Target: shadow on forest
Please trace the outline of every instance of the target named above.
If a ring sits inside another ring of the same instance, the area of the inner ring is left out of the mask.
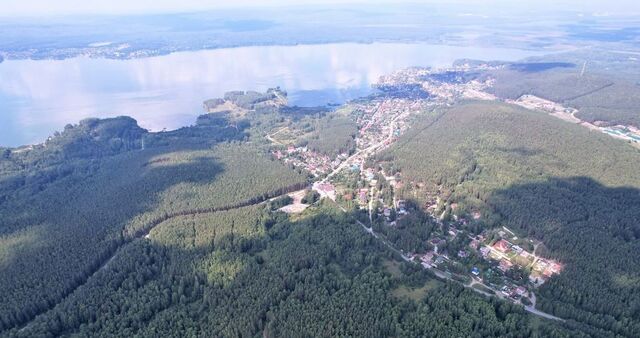
[[[328,289],[345,287],[331,282],[328,269],[339,275],[361,272],[375,255],[365,248],[379,245],[371,236],[364,236],[355,243],[353,233],[360,235],[361,229],[345,215],[318,214],[291,223],[283,213],[271,213],[259,207],[254,216],[250,210],[234,212],[211,220],[180,218],[161,224],[150,239],[139,239],[124,247],[106,269],[103,269],[46,316],[41,317],[17,336],[29,336],[47,332],[55,335],[75,332],[83,325],[85,330],[112,330],[116,333],[126,329],[138,332],[148,327],[151,320],[155,329],[171,331],[183,325],[184,314],[189,313],[191,325],[209,325],[219,331],[231,326],[239,336],[252,336],[265,329],[269,312],[288,297],[303,299],[306,291],[300,287],[306,283],[324,283]],[[241,215],[255,218],[255,226],[248,222],[243,226],[230,226],[227,216]],[[262,235],[246,235],[246,231],[254,226],[263,229]],[[92,324],[98,320],[107,320],[114,325],[107,328]],[[75,311],[79,308],[108,310],[95,313],[88,311]],[[138,302],[138,306],[127,306],[132,299]],[[187,309],[208,309],[208,311],[191,311]],[[205,224],[195,230],[195,223]],[[202,241],[197,245],[191,244],[197,239]]]
[[[121,229],[137,217],[153,211],[160,206],[163,192],[178,184],[188,183],[197,187],[214,181],[225,168],[212,157],[196,157],[179,164],[166,164],[159,167],[145,167],[141,165],[161,154],[175,153],[175,148],[140,151],[119,155],[105,160],[100,169],[88,176],[83,175],[71,176],[55,182],[29,200],[11,201],[18,209],[0,219],[0,228],[4,228],[2,271],[0,275],[0,283],[5,289],[0,298],[2,303],[14,306],[18,313],[10,322],[15,326],[26,322],[48,309],[72,292],[109,260],[122,244],[130,240],[121,234]],[[21,298],[12,296],[25,293],[33,295]],[[10,244],[17,235],[18,243]],[[137,221],[141,223],[145,221],[144,217]]]
[[[90,277],[101,270],[124,245],[147,234],[150,229],[172,217],[226,210],[258,203],[286,191],[300,189],[299,184],[266,192],[256,192],[257,196],[242,200],[240,196],[218,197],[214,192],[199,188],[215,182],[226,169],[222,161],[206,151],[219,142],[237,140],[246,134],[239,128],[225,128],[220,135],[211,127],[194,126],[171,132],[152,134],[155,139],[145,150],[136,150],[100,159],[77,160],[71,163],[76,167],[70,175],[60,178],[24,197],[16,195],[0,206],[12,211],[0,220],[0,229],[5,232],[1,264],[0,285],[6,289],[0,296],[0,302],[7,305],[0,314],[0,330],[21,325],[50,309],[87,282]],[[29,192],[31,186],[25,186],[25,191]]]
[[[542,153],[542,151],[538,149],[533,149],[525,147],[519,147],[511,148],[503,147],[499,147],[495,149],[497,150],[506,153],[513,154],[525,157],[528,156],[534,156]]]
[[[0,285],[5,291],[0,296],[0,303],[5,305],[0,310],[0,329],[20,325],[49,309],[83,283],[112,257],[121,245],[132,239],[122,232],[126,225],[134,221],[138,223],[134,230],[136,236],[146,223],[153,223],[154,213],[167,197],[162,194],[177,185],[187,183],[194,188],[214,182],[225,169],[217,158],[197,154],[223,141],[242,139],[245,135],[244,129],[198,125],[164,133],[147,134],[148,146],[145,150],[132,150],[109,156],[64,159],[64,154],[54,153],[50,155],[51,162],[46,169],[26,167],[20,172],[21,178],[0,181],[0,192],[8,192],[0,205],[1,262]],[[175,197],[187,200],[195,198],[187,192]],[[174,205],[170,200],[168,206],[169,210]],[[181,156],[189,152],[195,152],[189,156]]]
[[[533,73],[545,71],[558,68],[575,68],[577,64],[565,62],[530,62],[528,63],[513,63],[509,65],[509,69],[527,73]]]
[[[607,235],[607,240],[612,238],[626,242],[633,241],[640,239],[640,189],[628,187],[607,187],[588,177],[572,177],[570,178],[552,178],[542,182],[514,185],[491,194],[486,202],[510,225],[542,240],[553,242],[556,232],[593,228],[603,235]],[[557,243],[559,248],[564,246],[561,240]]]
[[[485,202],[498,216],[496,225],[504,225],[518,232],[543,241],[548,251],[543,254],[560,260],[565,266],[561,274],[554,277],[540,289],[541,306],[543,310],[568,318],[582,318],[576,309],[604,316],[614,316],[618,318],[634,318],[637,324],[640,320],[640,284],[630,281],[640,281],[640,265],[637,261],[637,255],[640,251],[640,190],[632,187],[607,187],[588,177],[572,177],[568,178],[553,178],[540,182],[514,185],[492,193]],[[617,331],[625,335],[633,331]]]

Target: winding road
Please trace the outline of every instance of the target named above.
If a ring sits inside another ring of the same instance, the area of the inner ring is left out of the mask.
[[[479,281],[472,279],[472,281],[466,284],[452,278],[452,274],[432,267],[428,268],[437,278],[453,281],[459,283],[465,287],[483,295],[490,297],[494,296],[503,300],[522,305],[518,300],[517,302],[505,297],[500,293]],[[353,160],[362,154],[366,156],[372,156],[382,146],[393,139],[393,127],[391,130],[387,138],[366,148],[358,150],[352,155],[344,161],[323,179],[317,182],[324,183],[347,166],[352,164]],[[378,239],[391,250],[401,256],[404,261],[414,264],[418,264],[382,237],[373,231],[372,227],[369,227],[356,218],[356,222],[368,233]],[[548,319],[560,321],[566,321],[564,319],[536,309],[536,298],[534,293],[530,291],[531,297],[532,305],[523,307],[526,311],[532,314]],[[495,292],[494,295],[473,287],[475,285],[480,285]],[[443,113],[422,129],[427,129],[439,120],[445,114]],[[403,115],[400,114],[391,120],[392,124]],[[336,203],[336,204],[345,214],[348,210]],[[371,204],[369,207],[369,217],[371,222]]]
[[[14,326],[20,327],[19,332],[24,331],[39,316],[46,313],[51,310],[57,305],[63,302],[72,294],[81,287],[87,284],[91,278],[95,276],[100,271],[106,268],[115,258],[120,251],[127,245],[139,239],[148,238],[151,230],[157,226],[170,220],[177,217],[208,214],[227,211],[252,206],[263,204],[288,194],[292,192],[300,190],[302,184],[295,184],[282,189],[283,193],[276,195],[257,198],[252,198],[229,205],[215,208],[184,210],[186,211],[175,212],[164,217],[155,219],[143,227],[132,234],[132,236],[124,240],[118,247],[114,249],[113,253],[102,259],[97,268],[86,275],[78,285],[62,296],[60,300],[56,302],[46,309],[34,314],[21,324]]]

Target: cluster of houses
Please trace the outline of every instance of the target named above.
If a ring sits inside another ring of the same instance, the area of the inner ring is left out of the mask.
[[[497,261],[497,267],[488,269],[483,273],[479,267],[473,266],[470,271],[472,277],[484,278],[480,276],[501,276],[502,281],[496,285],[490,283],[491,287],[502,295],[517,300],[523,297],[529,297],[530,293],[527,287],[516,281],[504,277],[507,272],[516,266],[526,268],[530,271],[529,280],[534,286],[538,286],[545,282],[549,277],[562,271],[563,265],[551,259],[542,258],[528,251],[504,238],[505,233],[501,230],[502,237],[491,245],[487,244],[487,232],[482,234],[472,237],[468,248],[459,249],[455,252],[441,252],[441,248],[447,241],[443,236],[431,238],[428,242],[434,249],[424,254],[410,254],[410,258],[418,262],[425,268],[439,268],[444,263],[458,259],[465,259],[471,256],[473,252],[478,252],[485,260]],[[456,224],[461,224],[465,220],[461,218],[450,224],[448,234],[443,235],[454,239],[465,232],[456,228]]]
[[[360,149],[365,149],[375,144],[382,144],[386,146],[390,144],[405,131],[410,127],[406,120],[409,115],[419,112],[424,111],[426,104],[426,100],[415,100],[396,98],[387,98],[380,100],[376,100],[372,102],[360,103],[355,103],[355,110],[360,113],[356,117],[356,124],[360,126],[358,138],[356,139],[357,145]]]
[[[505,284],[507,285],[503,285],[500,291],[504,296],[510,297],[516,299],[520,297],[528,297],[529,293],[527,289],[523,286],[519,286],[511,284]]]
[[[525,268],[531,268],[530,281],[536,285],[544,283],[549,277],[562,271],[562,265],[556,261],[540,257],[528,252],[521,247],[511,243],[505,239],[500,239],[490,246],[484,246],[480,248],[480,252],[485,259],[491,259],[499,261],[498,269],[504,272],[508,271],[516,265]]]
[[[395,219],[392,215],[401,217],[409,213],[407,209],[405,200],[386,201],[381,198],[378,190],[374,188],[378,182],[378,178],[383,178],[393,188],[402,187],[402,183],[395,175],[387,176],[383,170],[377,170],[373,168],[368,168],[364,169],[364,161],[358,162],[358,159],[354,159],[350,170],[354,172],[359,172],[360,186],[362,186],[354,191],[347,191],[342,195],[344,199],[350,201],[355,199],[361,209],[368,209],[372,201],[379,201],[382,206],[376,211],[380,217],[384,217],[389,225],[395,225]]]
[[[425,254],[424,255],[416,256],[420,261],[421,265],[425,268],[436,268],[443,263],[448,260],[448,256],[444,255],[438,255],[436,251],[432,251]]]
[[[468,81],[459,75],[472,69],[490,69],[494,68],[487,65],[476,65],[472,66],[467,64],[443,69],[433,69],[415,67],[401,70],[389,75],[382,77],[379,83],[382,85],[395,86],[402,84],[416,84],[421,86],[422,90],[429,93],[431,103],[442,104],[452,104],[458,97],[491,100],[496,98],[487,93],[486,88],[493,86],[494,79],[488,79],[481,81],[476,79]]]
[[[273,150],[272,155],[277,159],[282,161],[286,164],[290,164],[296,168],[301,168],[307,171],[317,177],[328,174],[333,169],[339,166],[342,162],[348,158],[348,154],[340,154],[335,159],[331,159],[329,156],[312,151],[306,147],[296,147],[290,144],[285,151],[279,150]]]

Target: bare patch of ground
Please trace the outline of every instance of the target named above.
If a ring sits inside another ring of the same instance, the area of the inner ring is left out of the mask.
[[[283,207],[278,210],[291,214],[300,213],[306,209],[310,205],[302,203],[302,200],[306,194],[306,190],[301,190],[288,194],[293,199],[293,203]]]

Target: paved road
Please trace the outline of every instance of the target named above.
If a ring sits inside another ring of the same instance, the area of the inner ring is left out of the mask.
[[[344,161],[323,179],[314,183],[324,183],[347,166],[352,164],[354,159],[364,153],[366,156],[374,153],[382,146],[393,138],[393,127],[388,137],[381,141],[366,148],[359,150]],[[478,284],[492,290],[492,289],[479,281],[473,280],[468,284],[462,283],[452,278],[451,274],[435,268],[427,268],[431,271],[439,278],[456,282],[476,292],[490,297],[493,296],[512,302],[514,301],[503,296],[498,292],[491,294],[473,287],[473,285]],[[381,241],[391,250],[400,255],[402,259],[413,264],[417,264],[412,259],[396,248],[383,238],[373,231],[372,227],[369,227],[357,219],[356,222],[368,233]],[[525,310],[535,315],[554,320],[563,321],[565,320],[545,312],[535,309],[536,299],[532,291],[531,294],[532,306],[524,306]],[[393,123],[404,114],[400,114],[390,121]],[[345,208],[337,204],[343,212],[348,212]],[[371,218],[371,209],[369,211]]]
[[[451,277],[451,274],[435,268],[427,268],[439,278],[456,282],[478,293],[491,297],[497,297],[507,301],[513,301],[503,296],[498,292],[491,294],[472,287],[476,284],[481,285],[491,290],[491,288],[480,282],[474,280],[468,284],[465,284],[456,280]],[[536,299],[535,295],[532,291],[531,294],[532,306],[524,306],[524,309],[528,312],[535,315],[548,319],[560,321],[566,321],[564,319],[536,309],[535,304]],[[383,243],[393,251],[397,253],[406,261],[415,264],[410,258],[394,247],[389,243],[383,239],[370,228],[358,220],[357,221],[365,230],[376,238],[380,239]],[[345,208],[339,207],[344,211],[346,212]]]

